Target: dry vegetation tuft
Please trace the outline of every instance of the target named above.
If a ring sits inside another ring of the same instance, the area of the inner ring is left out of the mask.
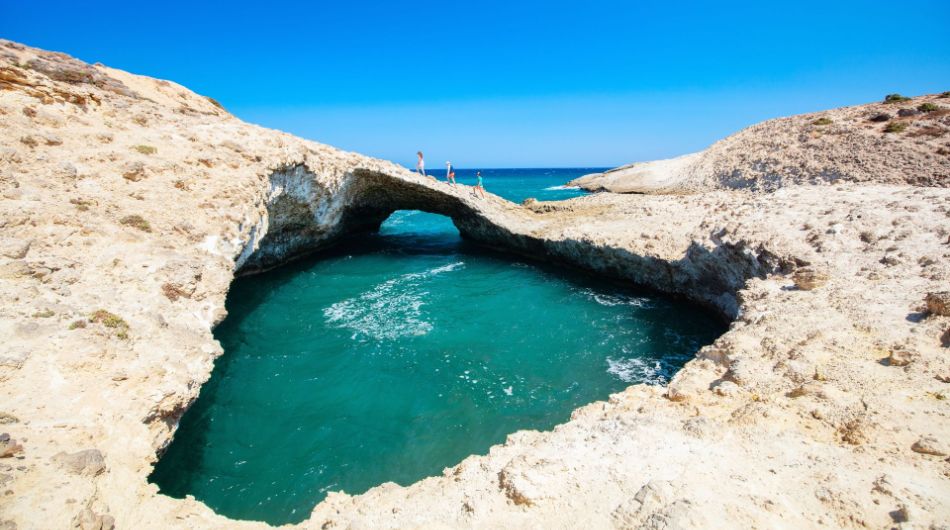
[[[152,155],[157,153],[157,148],[147,145],[137,145],[132,148],[133,149],[141,154],[148,155]]]
[[[120,221],[121,224],[129,226],[136,228],[145,232],[152,232],[149,222],[139,215],[128,215],[130,216],[123,217]]]

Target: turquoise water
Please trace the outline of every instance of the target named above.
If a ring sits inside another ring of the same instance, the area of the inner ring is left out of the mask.
[[[663,383],[702,346],[725,330],[717,319],[691,306],[518,258],[487,252],[463,241],[447,217],[401,210],[385,222],[379,234],[360,238],[313,257],[264,274],[235,280],[227,301],[229,316],[214,332],[225,350],[195,405],[184,415],[175,438],[151,476],[164,493],[180,498],[189,493],[226,516],[277,523],[300,522],[330,490],[357,494],[389,480],[408,485],[504,441],[507,434],[522,429],[547,429],[568,420],[572,410],[638,382]],[[517,201],[531,196],[547,200],[579,195],[580,191],[558,188],[559,184],[591,170],[495,170],[484,174],[487,189]],[[458,172],[462,182],[472,180],[469,172]]]

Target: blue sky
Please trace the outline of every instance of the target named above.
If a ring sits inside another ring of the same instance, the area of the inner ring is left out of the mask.
[[[693,152],[730,133],[767,118],[877,100],[890,91],[912,95],[950,90],[950,1],[737,2],[519,2],[514,0],[470,2],[209,2],[77,2],[0,0],[0,36],[154,77],[170,79],[217,99],[240,118],[347,149],[412,165],[416,149],[425,150],[430,167],[450,159],[460,167],[611,166]]]

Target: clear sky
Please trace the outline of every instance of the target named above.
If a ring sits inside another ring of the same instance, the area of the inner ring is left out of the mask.
[[[950,90],[950,0],[741,2],[561,1],[395,2],[323,1],[151,2],[0,0],[0,36],[138,73],[172,80],[217,99],[240,118],[329,144],[413,166],[415,150],[423,149],[432,168],[450,158],[459,167],[611,166],[698,151],[719,138],[763,119],[873,101],[892,91],[912,95]]]

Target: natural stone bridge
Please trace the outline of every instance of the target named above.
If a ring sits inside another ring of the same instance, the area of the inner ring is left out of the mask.
[[[537,217],[531,210],[489,193],[482,197],[475,196],[473,187],[460,184],[453,186],[443,181],[406,170],[393,164],[386,164],[382,167],[359,167],[344,174],[338,186],[334,186],[301,164],[274,171],[270,176],[270,188],[266,201],[266,213],[259,224],[253,228],[244,251],[237,259],[238,271],[245,273],[270,268],[296,256],[319,249],[347,234],[376,230],[396,210],[418,210],[450,217],[463,237],[479,241],[490,246],[520,247],[525,244],[525,229],[537,222]]]
[[[747,279],[785,268],[788,263],[766,252],[749,253],[749,249],[722,242],[711,249],[697,243],[688,247],[680,260],[662,259],[632,252],[592,233],[589,220],[585,230],[575,234],[571,220],[578,214],[594,218],[600,206],[581,207],[576,204],[532,203],[518,205],[490,193],[477,197],[470,186],[449,184],[432,177],[426,177],[389,162],[361,158],[357,165],[333,174],[314,172],[302,161],[274,171],[269,175],[269,187],[258,208],[259,220],[243,227],[243,249],[234,260],[237,274],[250,274],[275,267],[289,260],[325,247],[350,234],[378,230],[382,222],[397,210],[419,210],[451,217],[462,237],[499,250],[579,267],[604,275],[673,294],[682,294],[715,310],[728,319],[734,318],[738,309],[736,293]]]

